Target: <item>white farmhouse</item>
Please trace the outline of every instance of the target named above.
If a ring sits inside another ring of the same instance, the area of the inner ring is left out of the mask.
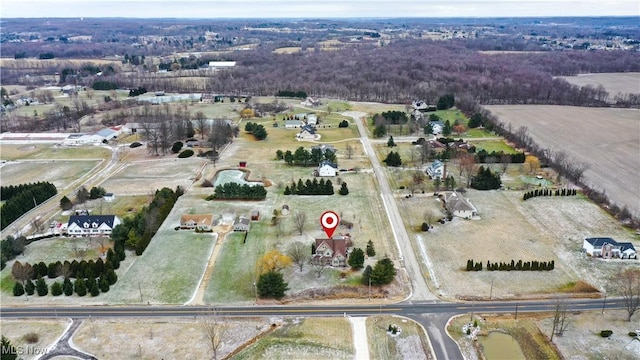
[[[322,161],[319,165],[317,171],[318,176],[325,177],[331,177],[336,176],[337,172],[338,172],[337,165],[332,163],[328,161]]]
[[[611,238],[601,237],[603,238],[586,238],[583,242],[583,251],[588,255],[594,257],[609,258],[632,259],[637,259],[637,253],[633,245],[629,242],[618,242]]]
[[[70,236],[109,236],[114,228],[121,223],[121,219],[114,215],[72,215],[68,221],[67,232]]]

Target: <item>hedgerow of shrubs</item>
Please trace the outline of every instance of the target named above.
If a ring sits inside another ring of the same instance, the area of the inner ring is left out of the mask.
[[[543,196],[574,196],[578,193],[576,189],[568,189],[564,188],[562,189],[558,189],[554,191],[551,189],[539,189],[533,190],[528,192],[523,195],[523,200],[527,200],[534,197]]]
[[[550,271],[554,269],[555,265],[554,260],[548,261],[530,261],[524,262],[521,260],[516,261],[512,260],[510,263],[500,262],[493,262],[487,261],[486,266],[486,270],[491,271]],[[475,262],[472,260],[467,260],[466,271],[481,271],[483,268],[483,262]]]
[[[134,142],[130,144],[130,148],[134,148],[142,146],[143,145],[139,142]]]

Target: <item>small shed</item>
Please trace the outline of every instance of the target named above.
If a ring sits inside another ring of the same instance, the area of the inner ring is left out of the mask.
[[[246,167],[247,163],[246,161],[240,161],[239,163],[239,167],[244,168]]]
[[[260,214],[258,210],[252,210],[251,215],[251,221],[259,221]]]
[[[106,202],[113,202],[115,199],[115,194],[113,193],[105,193],[103,196],[103,200]]]
[[[286,204],[285,203],[282,207],[281,212],[282,215],[288,215],[290,211],[289,208],[290,207]]]

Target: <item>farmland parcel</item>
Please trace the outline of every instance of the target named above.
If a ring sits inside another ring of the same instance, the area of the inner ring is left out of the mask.
[[[503,124],[510,124],[514,130],[522,126],[527,127],[529,135],[542,147],[556,152],[563,151],[576,161],[587,164],[589,168],[584,173],[586,183],[595,190],[604,190],[612,202],[621,207],[625,206],[636,216],[640,216],[640,188],[637,183],[640,178],[640,109],[588,108],[566,106],[508,105],[507,106],[486,106]]]

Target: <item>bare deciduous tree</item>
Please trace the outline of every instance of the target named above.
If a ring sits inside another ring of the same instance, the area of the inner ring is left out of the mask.
[[[346,154],[348,159],[351,159],[353,155],[354,151],[354,148],[349,142],[346,146]]]
[[[218,357],[218,351],[219,351],[226,333],[226,327],[220,319],[215,309],[210,312],[204,313],[200,318],[199,322],[206,338],[208,342],[208,345],[212,353],[212,359],[216,360]]]
[[[195,119],[195,124],[194,129],[196,133],[200,134],[202,140],[208,133],[207,119],[202,111],[198,111],[195,116],[194,121]]]
[[[324,262],[320,261],[318,262],[310,262],[311,268],[312,266],[313,271],[317,278],[320,278],[324,272],[328,267],[328,265]]]
[[[471,154],[465,152],[461,152],[458,158],[460,169],[461,174],[465,175],[467,187],[470,186],[471,180],[474,173],[476,163],[475,162],[475,157]]]
[[[625,306],[625,310],[627,311],[627,321],[631,323],[631,319],[640,307],[640,270],[634,269],[627,269],[617,274],[613,280],[615,292],[623,298],[623,302]]]
[[[288,256],[292,259],[293,263],[298,266],[300,272],[302,271],[305,263],[309,260],[309,248],[303,242],[297,241],[290,245],[287,251]]]
[[[293,219],[294,221],[294,225],[300,236],[301,235],[302,235],[304,231],[307,219],[307,217],[306,213],[302,212],[298,212],[294,215]]]
[[[11,273],[15,279],[20,281],[25,282],[33,277],[33,269],[31,265],[27,263],[23,265],[23,264],[18,261],[15,261],[12,267]]]

